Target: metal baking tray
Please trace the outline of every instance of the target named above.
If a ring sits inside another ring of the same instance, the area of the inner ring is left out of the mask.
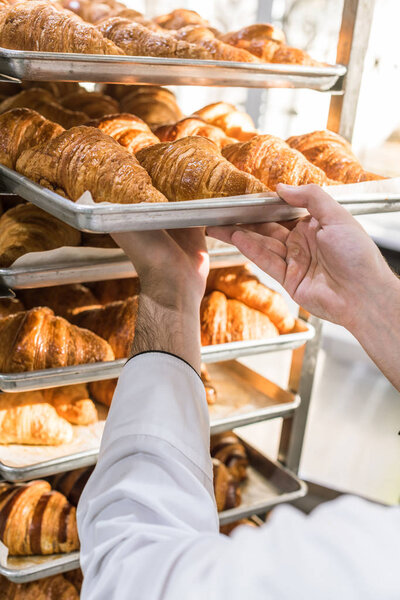
[[[264,88],[278,87],[291,88],[308,88],[321,91],[327,91],[334,87],[340,77],[345,76],[346,68],[341,65],[330,65],[319,67],[279,64],[256,64],[225,61],[126,56],[114,56],[24,51],[0,48],[0,73],[15,80],[98,82],[108,83],[206,86]]]
[[[300,398],[285,390],[243,365],[235,361],[230,361],[211,365],[208,370],[217,392],[217,403],[209,407],[211,428],[211,434],[219,433],[237,427],[282,416],[289,416],[300,405]],[[85,443],[85,438],[81,435],[82,441],[78,447],[75,445],[73,454],[67,447],[51,447],[51,458],[49,458],[49,448],[43,447],[34,449],[36,454],[34,463],[28,446],[24,448],[27,458],[27,464],[20,466],[11,465],[11,460],[2,459],[2,448],[0,444],[0,476],[9,481],[16,482],[26,481],[49,476],[57,473],[89,466],[97,461],[99,447],[77,452]],[[103,414],[100,418],[105,419],[106,410]]]
[[[81,262],[74,261],[50,265],[26,266],[12,266],[8,268],[0,268],[0,284],[8,288],[16,289],[35,288],[66,284],[125,278],[136,276],[136,272],[131,262],[121,250],[121,255],[107,259],[87,259],[83,258]],[[245,260],[242,254],[232,246],[225,248],[217,248],[209,250],[211,268],[224,267],[243,264]]]
[[[272,507],[280,503],[289,502],[304,496],[307,491],[306,485],[291,472],[280,464],[271,460],[246,443],[241,440],[245,446],[251,463],[248,469],[248,477],[245,483],[241,485],[242,493],[242,501],[239,507],[219,513],[220,524],[222,525],[257,514],[261,514],[267,511]],[[7,567],[0,565],[0,574],[17,583],[22,583],[38,579],[77,568],[79,564],[79,552],[69,553],[70,554],[38,557],[13,557],[8,559]]]
[[[10,392],[35,390],[71,384],[102,380],[118,377],[127,359],[119,359],[114,361],[86,364],[18,373],[0,373],[0,390]],[[202,360],[206,363],[218,362],[262,353],[286,350],[292,350],[302,345],[314,337],[315,331],[311,324],[298,319],[295,332],[268,339],[236,342],[206,346],[202,347]]]

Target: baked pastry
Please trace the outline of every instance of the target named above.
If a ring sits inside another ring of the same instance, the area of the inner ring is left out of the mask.
[[[176,9],[168,13],[154,18],[154,22],[165,29],[173,30],[177,30],[189,25],[200,25],[205,27],[209,27],[209,22],[200,16],[197,12],[186,9]]]
[[[260,62],[258,58],[246,50],[227,44],[216,37],[212,30],[201,25],[189,25],[174,32],[174,38],[187,42],[201,48],[206,52],[206,56],[189,56],[189,58],[207,58],[215,60],[232,61],[238,62],[255,63]]]
[[[95,401],[100,403],[108,407],[112,406],[111,405],[112,399],[117,385],[118,379],[107,379],[109,380],[95,381],[90,383],[89,386],[90,395]]]
[[[82,586],[83,582],[83,575],[81,569],[78,568],[71,571],[68,571],[63,574],[64,578],[74,586],[76,590],[80,593],[81,591]],[[73,600],[72,597],[71,600]]]
[[[27,108],[15,108],[5,112],[0,115],[0,163],[14,170],[17,159],[23,151],[36,145],[48,141],[62,133],[64,129],[58,124],[48,120],[35,111]]]
[[[64,10],[56,5],[46,0],[32,1],[27,0],[13,4],[0,12],[0,46],[11,49],[50,52],[79,53],[109,55],[121,55],[125,53],[111,41],[104,38],[100,32],[92,25],[85,22],[79,17],[68,10]]]
[[[95,119],[118,112],[119,110],[119,103],[114,99],[99,92],[90,92],[83,90],[79,90],[63,97],[60,101],[63,107],[73,111],[78,111],[84,113],[91,119]]]
[[[185,40],[178,40],[176,36],[166,32],[162,32],[154,31],[142,24],[119,16],[115,16],[100,22],[98,28],[102,35],[113,42],[124,51],[125,54],[133,56],[147,56],[173,58],[182,58],[201,59],[210,58],[209,52],[202,47]]]
[[[222,197],[256,193],[269,192],[268,188],[255,178],[238,170],[222,157],[218,148],[214,143],[204,137],[187,137],[175,141],[157,144],[141,150],[136,155],[140,163],[150,175],[154,186],[159,190],[171,201],[180,201],[204,198]]]
[[[220,149],[227,145],[237,142],[238,141],[233,138],[228,137],[223,130],[218,127],[209,124],[199,118],[193,117],[187,117],[173,124],[161,126],[155,130],[155,134],[161,142],[170,141],[174,141],[189,136],[199,136],[207,138],[214,142]]]
[[[38,480],[23,484],[11,484],[4,482],[0,482],[0,539],[8,548],[10,555],[26,556],[31,555],[44,555],[71,552],[79,549],[79,544],[76,520],[76,510],[61,493],[52,490],[48,481]]]
[[[240,519],[240,520],[220,526],[220,533],[229,536],[232,532],[232,531],[238,527],[243,525],[253,527],[257,527],[257,526],[254,522],[249,519]]]
[[[140,293],[140,285],[138,277],[131,277],[122,279],[102,281],[96,282],[90,285],[91,288],[96,298],[100,304],[105,304],[116,301],[125,300],[130,297],[135,296]]]
[[[23,91],[2,101],[0,105],[0,114],[12,109],[19,108],[25,108],[35,110],[44,117],[58,124],[67,129],[85,123],[88,119],[86,113],[69,110],[60,105],[48,90],[37,88],[31,88]],[[46,140],[38,140],[38,143]],[[35,4],[34,1],[29,3]]]
[[[23,301],[26,308],[29,309],[39,306],[47,306],[57,315],[68,319],[74,314],[91,307],[95,306],[99,306],[99,302],[95,297],[89,288],[81,284],[69,284],[42,288],[28,289],[19,291],[19,295]]]
[[[72,582],[68,581],[69,573],[64,574],[64,576],[60,574],[35,581],[27,583],[14,583],[8,580],[4,577],[0,575],[1,600],[79,600],[79,594],[77,589]]]
[[[91,332],[73,325],[61,317],[56,317],[51,309],[44,307],[40,307],[12,315],[0,320],[0,372],[12,373],[75,365],[103,361],[114,361],[114,354],[109,344],[103,339]]]
[[[95,234],[86,232],[82,232],[82,241],[81,245],[87,247],[101,248],[106,249],[110,249],[119,248],[119,247],[112,238],[109,234]]]
[[[88,480],[94,469],[93,465],[55,475],[51,479],[51,484],[53,488],[63,494],[73,506],[77,506],[81,495]]]
[[[246,141],[258,134],[253,121],[250,116],[246,113],[237,109],[234,105],[224,102],[217,102],[206,106],[192,114],[202,119],[208,123],[222,129],[227,136],[234,138],[240,141]]]
[[[43,390],[43,399],[53,406],[59,416],[64,418],[70,423],[76,425],[85,426],[94,423],[98,420],[97,410],[92,400],[90,399],[88,389],[86,383],[76,384]]]
[[[0,217],[0,267],[9,267],[18,258],[28,253],[50,250],[64,246],[78,246],[81,239],[80,232],[32,204],[28,203],[15,206]]]
[[[242,302],[251,308],[255,309],[267,315],[272,322],[282,334],[287,333],[293,329],[295,325],[295,319],[291,314],[281,294],[263,285],[255,275],[254,276],[246,266],[242,265],[211,270],[207,281],[207,292],[217,290],[224,293],[228,298],[232,298]]]
[[[44,186],[62,193],[74,202],[86,191],[90,191],[95,202],[106,201],[116,203],[162,202],[167,199],[151,185],[151,179],[135,158],[131,155],[113,139],[95,128],[82,126],[70,129],[48,143],[41,144],[22,153],[17,161],[16,170]]]
[[[212,457],[221,461],[227,468],[236,482],[240,482],[247,478],[247,474],[248,460],[245,448],[236,435],[231,431],[221,433],[211,436],[210,452]]]
[[[213,472],[214,493],[218,512],[234,508],[240,505],[241,499],[241,493],[237,483],[234,479],[225,465],[217,459],[213,458],[212,460]]]
[[[109,115],[96,120],[88,122],[87,125],[97,128],[104,133],[112,137],[131,154],[135,154],[139,150],[148,146],[159,142],[159,139],[152,132],[146,123],[140,118],[134,115],[126,113]]]
[[[22,90],[20,89],[40,88],[48,91],[52,96],[58,100],[64,97],[69,94],[85,91],[84,87],[81,87],[79,83],[75,82],[46,81],[22,81],[18,88],[14,93],[15,94]]]
[[[279,335],[278,330],[268,317],[259,311],[248,307],[240,301],[228,299],[222,292],[215,291],[203,298],[200,311],[201,321],[201,342],[203,346],[239,341],[244,341],[275,337]]]
[[[289,146],[299,151],[312,163],[324,171],[329,178],[345,183],[356,183],[364,181],[384,179],[382,176],[364,170],[361,164],[353,153],[350,144],[344,138],[333,132],[326,130],[321,131],[315,131],[308,134],[290,137],[287,141]]]
[[[283,139],[270,135],[257,135],[247,142],[238,143],[225,147],[222,151],[223,156],[239,169],[256,177],[271,189],[275,190],[278,183],[294,185],[301,185],[313,183],[320,185],[332,183],[321,169],[311,163],[299,152],[291,148]]]
[[[2,298],[0,301],[0,318],[3,318],[21,311],[25,309],[23,305],[19,299],[15,298]]]
[[[138,308],[138,297],[134,296],[124,301],[118,301],[110,303],[102,307],[85,310],[73,316],[72,321],[77,325],[81,327],[87,328],[108,341],[115,354],[115,358],[128,358],[133,341]]]
[[[152,130],[162,125],[175,122],[182,118],[183,114],[178,105],[174,94],[166,88],[148,85],[149,86],[129,86],[130,90],[121,98],[120,105],[122,111],[133,114],[141,118]]]
[[[5,393],[0,394],[0,444],[9,444],[50,445],[58,445],[70,442],[73,437],[73,430],[70,424],[63,418],[59,416],[55,408],[50,403],[46,402],[41,391]]]
[[[125,6],[118,2],[113,2],[105,0],[100,1],[88,0],[61,0],[61,4],[63,8],[72,11],[80,17],[86,22],[94,24],[114,13],[116,9]]]
[[[206,366],[203,362],[201,365],[201,379],[204,385],[206,393],[206,400],[208,405],[212,405],[216,403],[217,399],[217,392],[215,388],[211,383],[211,379]]]

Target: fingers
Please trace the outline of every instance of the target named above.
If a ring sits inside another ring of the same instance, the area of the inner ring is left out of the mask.
[[[284,244],[289,234],[288,229],[282,225],[277,223],[269,222],[268,223],[254,224],[239,226],[209,227],[207,229],[208,236],[218,239],[227,243],[231,243],[233,233],[237,231],[253,231],[262,235],[278,240]]]
[[[252,231],[248,231],[236,230],[232,236],[232,243],[248,258],[263,270],[275,279],[281,284],[284,282],[286,270],[286,263],[283,256],[275,252],[277,240],[271,239]]]
[[[348,222],[353,219],[349,213],[328,194],[317,185],[312,184],[301,186],[291,186],[283,184],[278,184],[277,189],[279,196],[289,204],[293,206],[306,208],[313,217],[318,220],[321,226],[337,223]]]
[[[207,227],[206,230],[208,236],[216,239],[223,242],[227,243],[231,243],[231,237],[234,231],[238,229],[236,226],[217,226],[213,227]]]

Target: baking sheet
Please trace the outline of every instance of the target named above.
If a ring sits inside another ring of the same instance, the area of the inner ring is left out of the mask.
[[[209,407],[211,427],[211,433],[216,433],[263,420],[291,414],[300,404],[299,398],[248,368],[235,361],[229,361],[210,365],[208,369],[212,383],[217,391],[217,403]],[[71,443],[58,446],[0,445],[0,476],[9,481],[18,482],[49,476],[53,474],[87,466],[96,462],[107,413],[107,408],[97,403],[99,422],[86,427],[74,426],[74,438]]]
[[[74,366],[23,372],[24,373],[0,373],[0,390],[11,392],[34,390],[71,384],[101,380],[118,377],[127,359],[119,359],[114,361],[79,365]],[[228,343],[202,347],[202,360],[206,363],[211,363],[269,352],[295,349],[314,337],[315,331],[311,324],[298,319],[295,328],[295,332],[278,336],[274,338]]]
[[[329,91],[346,72],[344,65],[330,65],[319,67],[262,63],[246,63],[226,61],[149,57],[93,55],[72,53],[59,53],[24,51],[0,48],[0,73],[6,76],[5,80],[62,81],[93,82],[135,84],[177,85],[264,88],[276,87],[293,88],[307,88],[322,91]]]
[[[242,502],[239,507],[219,513],[220,525],[225,524],[257,514],[265,512],[277,504],[292,501],[305,495],[307,490],[306,485],[287,469],[278,463],[272,461],[241,440],[245,446],[250,460],[250,466],[248,470],[248,479],[242,486]],[[43,557],[21,557],[9,558],[6,563],[0,564],[0,573],[12,581],[19,583],[30,581],[77,568],[79,564],[79,552]]]

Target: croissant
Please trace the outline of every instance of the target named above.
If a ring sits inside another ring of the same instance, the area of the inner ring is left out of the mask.
[[[108,341],[115,354],[115,358],[125,358],[129,356],[133,341],[138,308],[138,297],[136,296],[123,301],[118,301],[110,303],[102,307],[85,310],[73,316],[72,321],[80,327],[87,328]]]
[[[43,390],[43,396],[45,400],[54,407],[58,415],[62,417],[72,424],[76,425],[85,426],[94,423],[98,420],[97,410],[93,402],[90,398],[86,384],[82,383]]]
[[[183,115],[176,101],[175,95],[167,89],[156,86],[139,86],[132,90],[122,97],[120,102],[121,110],[128,113],[131,113],[139,117],[152,129],[164,124],[173,123],[181,119]]]
[[[0,539],[8,548],[10,555],[26,556],[31,555],[46,555],[58,553],[72,552],[79,549],[79,544],[76,520],[76,510],[61,493],[51,490],[51,485],[46,481],[39,480],[24,484],[11,484],[4,482],[0,482]]]
[[[0,397],[0,444],[9,444],[50,445],[57,445],[70,442],[73,437],[73,430],[71,426],[66,420],[59,416],[56,410],[50,403],[46,402],[41,391],[32,391],[30,392],[2,393]]]
[[[39,88],[30,88],[21,92],[2,101],[0,105],[0,114],[12,109],[19,108],[28,108],[36,111],[46,118],[66,128],[77,126],[82,124],[88,120],[88,116],[82,112],[76,112],[67,109],[60,105],[54,97],[46,90]]]
[[[14,169],[17,159],[22,152],[40,143],[46,142],[59,135],[63,132],[63,128],[59,125],[48,120],[38,113],[33,110],[25,108],[15,108],[0,115],[0,163],[9,168]]]
[[[249,519],[242,519],[220,526],[220,533],[229,536],[232,532],[235,529],[240,526],[244,525],[252,527],[257,527],[257,526],[254,522]]]
[[[166,29],[177,30],[189,25],[201,25],[205,27],[209,27],[209,22],[201,17],[197,12],[185,9],[176,9],[169,13],[159,16],[154,19],[155,23]]]
[[[117,379],[109,379],[107,380],[91,382],[89,385],[89,389],[91,397],[96,401],[110,408],[115,389],[118,381]]]
[[[166,125],[160,127],[155,130],[155,134],[161,142],[172,141],[189,136],[201,136],[209,139],[215,143],[220,149],[227,145],[237,142],[238,141],[233,138],[228,137],[223,130],[218,127],[209,124],[201,119],[194,117],[187,117],[174,124]]]
[[[97,128],[104,133],[112,137],[131,154],[135,154],[139,150],[148,146],[159,142],[159,139],[152,132],[146,123],[136,116],[126,113],[104,116],[96,121],[88,121],[87,125]]]
[[[360,163],[352,151],[350,144],[344,138],[333,132],[325,130],[297,136],[290,137],[287,141],[289,146],[299,151],[312,163],[323,170],[329,178],[345,183],[356,183],[364,181],[384,179],[381,176],[365,171]]]
[[[114,361],[114,354],[108,343],[90,331],[74,326],[61,317],[56,317],[50,309],[45,307],[40,307],[12,315],[0,320],[0,372],[11,373],[69,366],[100,361]]]
[[[295,319],[291,314],[281,294],[263,285],[255,275],[245,266],[236,266],[211,270],[207,282],[207,291],[217,290],[224,293],[228,298],[232,298],[244,303],[249,307],[257,310],[268,316],[271,321],[282,334],[287,333],[293,329],[295,325]]]
[[[46,90],[58,101],[67,95],[76,92],[82,92],[86,90],[76,82],[70,82],[50,81],[52,82],[42,81],[39,82],[35,81],[22,81],[21,85],[17,87],[19,88],[13,93],[16,94],[22,89],[38,88]]]
[[[137,295],[140,291],[139,277],[131,277],[131,278],[94,282],[96,283],[91,284],[91,288],[95,296],[101,305],[120,300],[125,300],[130,297]]]
[[[201,342],[203,346],[239,341],[243,341],[275,337],[279,335],[278,330],[268,317],[259,311],[248,307],[240,301],[228,299],[222,292],[215,291],[203,298],[200,311],[201,323]]]
[[[224,102],[218,102],[206,106],[192,114],[194,116],[200,118],[210,124],[221,128],[227,136],[234,138],[240,141],[246,141],[254,137],[258,133],[250,116],[246,113],[239,110],[231,104]]]
[[[102,93],[98,92],[77,91],[67,95],[63,99],[59,100],[63,107],[73,111],[78,111],[84,113],[91,119],[95,119],[118,112],[119,110],[119,103],[114,99]]]
[[[117,16],[108,19],[99,23],[98,28],[102,35],[113,42],[125,52],[125,54],[135,56],[145,56],[175,58],[182,58],[201,59],[210,58],[209,52],[205,49],[187,41],[178,40],[173,36],[167,32],[160,32],[154,31],[142,24],[130,20],[130,19]]]
[[[210,446],[211,456],[221,461],[227,468],[236,482],[242,482],[247,476],[248,459],[245,448],[236,435],[231,431],[221,433],[211,436],[211,444]]]
[[[64,246],[78,246],[81,239],[80,232],[32,204],[28,203],[18,205],[8,210],[0,219],[0,267],[9,267],[19,257],[31,252],[37,252],[49,250]]]
[[[71,582],[66,579],[70,577],[69,573],[62,575],[60,574],[50,577],[27,583],[14,583],[8,580],[4,577],[0,575],[0,582],[1,596],[2,600],[79,600],[79,596],[77,588]]]
[[[62,7],[75,13],[85,21],[89,23],[96,23],[105,18],[109,17],[115,11],[118,6],[122,8],[123,4],[116,2],[110,2],[102,1],[96,2],[92,0],[62,0],[61,3]]]
[[[24,310],[24,307],[20,300],[16,298],[2,298],[0,301],[0,319]]]
[[[79,592],[80,592],[82,587],[83,581],[83,575],[81,569],[74,569],[63,574],[64,578],[74,586],[78,593]],[[75,600],[75,598],[71,598],[71,600]],[[59,599],[55,599],[53,600],[57,600]]]
[[[204,198],[222,197],[256,193],[268,192],[268,188],[255,178],[238,170],[222,157],[217,146],[208,139],[200,137],[187,137],[175,141],[157,144],[141,150],[136,155],[140,163],[150,174],[153,184],[158,189],[171,201],[180,201]]]
[[[14,4],[0,12],[0,47],[12,49],[51,52],[65,52],[108,55],[124,55],[123,51],[111,41],[103,37],[96,27],[85,22],[79,17],[68,10],[64,10],[55,4],[43,0],[41,1],[27,1]]]
[[[275,190],[277,184],[281,183],[293,185],[301,185],[313,183],[320,185],[332,183],[321,169],[311,163],[299,152],[293,149],[283,140],[271,135],[257,135],[247,142],[233,144],[224,148],[222,152],[223,156],[238,168],[243,171],[251,174],[261,181],[271,189]]]
[[[36,182],[63,193],[74,202],[87,190],[91,193],[95,202],[107,201],[117,203],[165,202],[166,198],[152,186],[150,177],[137,161],[135,157],[131,155],[113,139],[95,128],[81,126],[69,130],[47,143],[41,144],[22,153],[17,161],[16,170]]]
[[[64,285],[51,287],[22,290],[18,293],[28,309],[43,305],[49,307],[56,315],[68,318],[74,314],[90,307],[97,306],[100,304],[89,288],[81,284]]]
[[[217,459],[213,458],[212,460],[214,492],[217,508],[218,512],[237,507],[241,501],[241,493],[237,483],[234,479],[225,465]]]
[[[216,403],[217,397],[217,392],[215,388],[211,383],[211,379],[205,364],[202,363],[201,368],[201,379],[204,385],[206,393],[206,400],[208,405],[212,405]]]
[[[51,478],[51,484],[53,488],[64,495],[73,506],[77,506],[81,495],[86,484],[95,467],[91,466],[58,474]]]
[[[189,25],[174,32],[174,37],[178,40],[182,40],[201,48],[207,53],[205,56],[192,56],[189,58],[208,58],[218,60],[252,63],[260,63],[259,59],[252,54],[243,49],[234,47],[218,39],[212,31],[206,27],[199,25]]]

